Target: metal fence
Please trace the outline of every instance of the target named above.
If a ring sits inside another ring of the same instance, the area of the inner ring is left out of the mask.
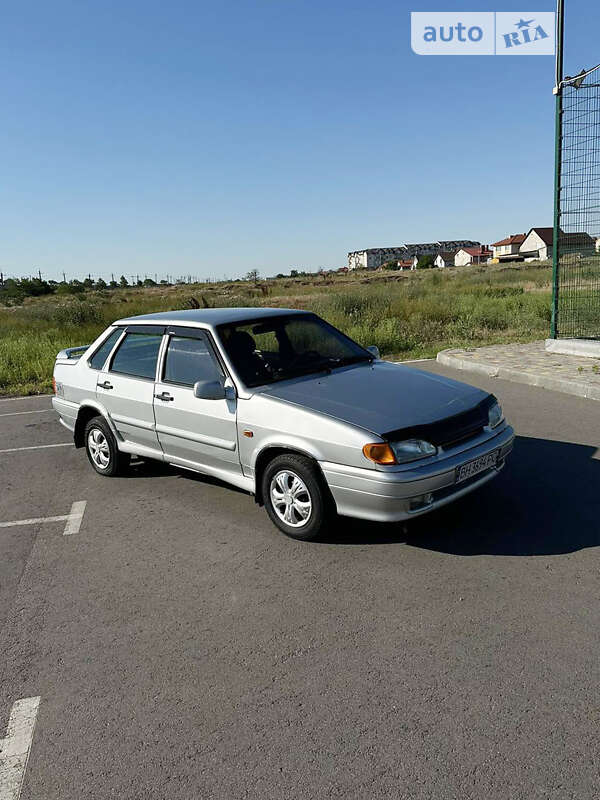
[[[557,152],[554,253],[554,280],[553,335],[557,337],[567,337],[600,339],[600,66],[593,70],[561,81],[557,106]]]

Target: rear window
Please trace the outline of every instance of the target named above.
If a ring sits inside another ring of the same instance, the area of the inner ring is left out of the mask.
[[[162,338],[161,334],[127,333],[120,345],[112,361],[111,372],[122,373],[136,377],[154,379],[158,354]]]
[[[115,329],[109,336],[100,346],[89,360],[88,362],[90,367],[94,369],[101,370],[114,345],[122,333],[122,329]]]

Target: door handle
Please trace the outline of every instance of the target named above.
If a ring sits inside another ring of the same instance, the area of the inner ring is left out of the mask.
[[[98,383],[97,386],[104,389],[108,390],[113,389],[113,385],[108,382],[109,381],[105,381],[102,383]]]
[[[170,401],[174,400],[173,396],[172,396],[166,392],[163,392],[159,394],[154,394],[154,398],[165,401]]]

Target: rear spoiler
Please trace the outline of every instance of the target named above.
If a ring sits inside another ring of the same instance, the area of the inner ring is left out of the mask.
[[[74,362],[75,362],[83,355],[90,345],[68,348],[62,350],[57,354],[56,359],[58,361],[68,360]]]

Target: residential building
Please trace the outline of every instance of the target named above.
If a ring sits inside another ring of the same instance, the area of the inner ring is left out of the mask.
[[[455,252],[439,252],[434,261],[434,265],[439,268],[444,268],[454,266],[455,262]]]
[[[454,262],[455,266],[466,266],[472,264],[478,264],[487,263],[492,257],[492,252],[485,244],[478,247],[472,247],[462,248],[457,251]]]
[[[494,261],[516,261],[524,259],[520,254],[520,247],[525,240],[527,234],[523,233],[509,236],[491,245],[493,257]]]
[[[539,227],[537,228],[531,228],[519,249],[521,255],[527,260],[544,260],[552,258],[553,234],[553,227]]]
[[[461,247],[471,247],[480,245],[480,242],[472,240],[445,240],[435,242],[407,244],[395,247],[381,248],[370,248],[348,253],[348,269],[374,269],[391,260],[406,260],[425,255],[436,254],[441,251],[454,251]]]
[[[520,248],[520,254],[526,260],[548,260],[552,258],[553,238],[553,227],[537,227],[530,230]],[[560,241],[561,247],[571,252],[579,252],[583,254],[593,253],[597,248],[595,239],[585,232],[576,232],[566,233],[561,231]]]
[[[400,260],[397,262],[399,271],[410,270],[415,270],[417,266],[418,260],[419,259],[415,256],[411,259]]]

